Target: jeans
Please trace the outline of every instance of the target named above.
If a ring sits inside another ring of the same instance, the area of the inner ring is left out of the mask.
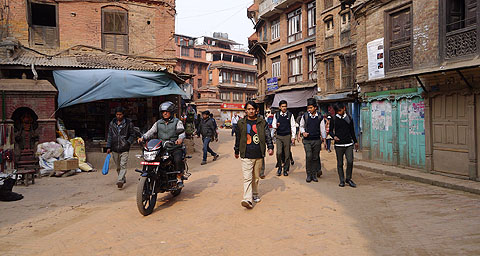
[[[312,176],[310,177],[317,175],[317,172],[321,171],[321,167],[320,154],[322,141],[320,140],[308,140],[304,139],[303,141],[306,157],[306,170],[307,176]]]
[[[326,139],[326,144],[327,150],[331,150],[331,141],[333,140],[329,139]]]
[[[236,134],[237,124],[232,124],[232,129],[231,134],[232,136]]]
[[[336,155],[337,159],[337,169],[340,181],[345,181],[343,166],[343,156],[345,155],[346,161],[347,159],[346,179],[347,181],[351,179],[352,178],[353,166],[353,158],[354,160],[353,150],[354,146],[352,144],[351,146],[345,147],[341,147],[335,146]]]
[[[217,155],[209,146],[210,141],[211,143],[212,138],[208,137],[204,137],[203,140],[203,161],[206,161],[207,159],[207,152],[211,154],[212,156],[216,156]]]

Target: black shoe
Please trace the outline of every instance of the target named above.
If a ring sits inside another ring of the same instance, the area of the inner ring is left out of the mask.
[[[216,154],[213,159],[213,161],[216,161],[218,159],[219,155],[217,154]]]
[[[323,173],[321,170],[317,172],[316,175],[317,178],[321,178],[320,177]]]
[[[284,171],[283,174],[284,176],[288,176],[288,172],[286,171]]]
[[[317,182],[318,182],[318,181],[317,177],[313,176],[312,177],[312,181]]]
[[[118,181],[116,184],[119,190],[120,189],[123,187],[124,183],[123,181]]]
[[[293,161],[295,160],[291,160],[291,165],[293,166],[295,162]]]
[[[346,180],[346,184],[347,182],[349,186],[355,188],[356,188],[356,184],[350,179],[351,180]]]
[[[309,183],[313,180],[312,179],[311,175],[308,175],[306,179],[306,182]]]
[[[282,168],[280,166],[277,171],[277,176],[281,176],[282,172]]]
[[[340,187],[344,187],[345,186],[345,182],[344,181],[340,181],[339,185]]]
[[[177,187],[180,189],[184,187],[184,185],[183,181],[177,181]]]

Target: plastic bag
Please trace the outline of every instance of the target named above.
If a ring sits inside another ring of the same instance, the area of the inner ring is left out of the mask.
[[[57,142],[62,145],[62,146],[64,150],[63,155],[64,159],[68,159],[73,158],[74,154],[74,149],[71,142],[67,140],[61,138],[57,138]]]
[[[109,166],[111,155],[112,154],[107,154],[103,167],[102,172],[103,175],[107,175],[109,170]]]
[[[78,158],[80,163],[85,163],[86,161],[85,145],[84,141],[81,137],[77,137],[75,138],[70,140],[74,149],[74,156]]]

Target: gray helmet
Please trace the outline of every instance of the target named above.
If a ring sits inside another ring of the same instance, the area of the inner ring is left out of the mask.
[[[174,103],[173,103],[169,101],[165,101],[167,102],[163,102],[159,107],[159,111],[160,113],[166,111],[173,113],[175,111],[175,107]]]

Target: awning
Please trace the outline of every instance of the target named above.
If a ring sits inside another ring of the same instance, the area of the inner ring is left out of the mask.
[[[184,96],[185,94],[173,80],[169,77],[167,73],[161,72],[133,71],[129,70],[94,69],[92,70],[59,70],[53,71],[56,86],[59,92],[58,97],[58,106],[61,108],[73,105],[106,99],[125,98],[137,98],[170,95],[179,95]]]
[[[331,94],[325,95],[315,96],[315,99],[320,102],[325,102],[344,101],[353,100],[353,93],[351,92],[345,92],[343,93]]]
[[[307,105],[307,99],[310,98],[314,97],[316,93],[316,87],[312,87],[314,88],[304,88],[306,89],[288,91],[276,93],[275,96],[272,106],[273,107],[277,108],[279,106],[279,102],[282,100],[286,100],[287,102],[288,107],[291,108],[306,107]]]

